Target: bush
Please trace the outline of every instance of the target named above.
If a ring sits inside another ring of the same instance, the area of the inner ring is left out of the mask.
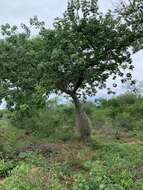
[[[118,113],[116,117],[115,123],[118,128],[129,129],[133,129],[134,126],[133,125],[132,121],[133,121],[130,115],[130,113],[126,112],[122,112],[124,113]]]
[[[73,132],[73,122],[74,124],[73,117],[69,114],[71,114],[71,108],[67,106],[59,106],[52,108],[48,109],[44,109],[38,110],[37,114],[33,114],[33,116],[31,117],[25,117],[21,120],[14,120],[13,123],[15,125],[19,128],[22,128],[28,131],[33,132],[39,136],[41,136],[51,138],[53,135],[57,137],[62,138],[61,135],[63,135],[63,139],[67,139]],[[69,135],[68,133],[69,131]],[[64,136],[65,134],[65,138]]]
[[[137,101],[143,98],[139,97],[141,96],[131,93],[127,93],[116,97],[109,100],[106,100],[102,101],[103,108],[104,107],[108,107],[117,108],[122,107],[122,109],[125,105],[125,107],[129,105],[132,105]]]
[[[0,177],[4,177],[8,176],[10,172],[14,167],[15,166],[14,163],[13,163],[10,161],[6,161],[2,159],[1,161],[0,159]]]
[[[18,166],[11,172],[11,176],[6,179],[2,187],[3,189],[4,190],[13,190],[11,189],[18,190],[32,190],[43,189],[45,188],[45,184],[44,183],[41,179],[40,177],[42,177],[42,170],[39,168],[32,169],[32,166],[28,165],[23,163],[24,164],[22,164]]]

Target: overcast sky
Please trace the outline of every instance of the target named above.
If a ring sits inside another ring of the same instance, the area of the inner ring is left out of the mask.
[[[66,7],[67,3],[68,0],[0,0],[0,22],[3,23],[7,22],[15,24],[19,24],[19,23],[27,21],[29,17],[36,15],[42,19],[48,21],[48,24],[51,25],[55,17],[60,16],[61,16],[64,11]],[[118,0],[99,0],[99,5],[104,11],[111,7],[115,6],[116,2],[118,2]]]
[[[22,22],[27,23],[30,17],[32,17],[36,15],[41,19],[47,22],[50,28],[55,17],[60,17],[64,11],[68,0],[0,0],[0,25],[6,23],[14,24],[18,25]],[[134,76],[137,80],[143,81],[143,52],[140,52],[135,55],[133,60],[135,65]],[[99,6],[102,11],[106,11],[109,8],[113,8],[117,6],[119,4],[120,0],[99,0]]]

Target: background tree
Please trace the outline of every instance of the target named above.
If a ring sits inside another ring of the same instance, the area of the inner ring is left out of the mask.
[[[1,26],[1,32],[4,37],[0,42],[0,100],[5,99],[7,103],[7,107],[11,110],[16,110],[20,116],[19,112],[26,114],[32,112],[33,108],[37,107],[43,104],[42,96],[44,92],[40,86],[40,82],[38,72],[36,66],[39,56],[38,52],[41,51],[40,46],[41,48],[40,41],[37,37],[33,38],[30,37],[30,31],[26,25],[22,25],[23,31],[19,32],[17,27],[7,24]]]
[[[26,101],[28,92],[31,94],[35,94],[35,90],[38,87],[43,90],[41,96],[49,91],[59,93],[64,93],[71,97],[75,105],[77,126],[82,139],[89,139],[91,126],[88,118],[84,112],[79,99],[89,96],[95,95],[99,88],[106,88],[107,81],[112,75],[113,82],[113,86],[116,87],[116,77],[118,76],[122,77],[122,83],[127,79],[125,78],[131,79],[131,74],[128,70],[133,69],[128,48],[131,39],[126,37],[132,34],[131,33],[129,28],[118,19],[114,18],[110,10],[104,15],[98,10],[97,1],[95,0],[74,0],[76,1],[71,0],[68,4],[67,10],[65,12],[63,18],[58,18],[55,20],[53,29],[48,29],[43,22],[39,22],[37,18],[31,19],[31,24],[37,27],[40,31],[37,37],[30,37],[30,31],[24,24],[25,33],[14,33],[8,24],[6,28],[2,28],[3,33],[9,35],[1,43],[0,51],[1,51],[0,63],[1,69],[1,84],[6,83],[7,89],[16,89],[20,91],[20,93],[26,93]],[[14,95],[15,99],[19,99]]]

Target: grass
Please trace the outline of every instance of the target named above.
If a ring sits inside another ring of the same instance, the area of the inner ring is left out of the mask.
[[[91,111],[87,104],[85,108],[94,122],[94,114],[97,116],[95,126],[98,122],[98,127],[94,127],[90,141],[86,142],[86,143],[79,140],[72,127],[74,122],[72,114],[71,107],[57,107],[50,111],[44,112],[44,115],[40,110],[40,118],[33,117],[32,119],[35,124],[36,128],[32,130],[27,127],[31,125],[30,120],[26,119],[14,125],[11,119],[1,118],[0,123],[0,190],[143,190],[143,140],[142,136],[143,132],[141,126],[140,128],[136,127],[132,130],[117,127],[108,113],[111,108],[111,102],[108,102],[109,105],[97,110],[93,105],[90,105]],[[133,105],[126,105],[126,111],[128,106],[133,108]],[[138,122],[140,117],[138,112]],[[114,109],[113,104],[112,109]]]
[[[16,152],[20,146],[21,152],[17,155],[14,154],[12,158],[3,158],[0,163],[1,187],[4,190],[28,190],[49,189],[54,190],[59,189],[69,189],[73,190],[78,189],[96,189],[110,189],[118,190],[122,189],[126,190],[133,189],[137,189],[142,190],[143,186],[142,180],[143,176],[143,143],[136,138],[130,137],[122,137],[122,140],[117,140],[105,133],[101,133],[101,129],[96,131],[96,134],[92,136],[91,141],[85,144],[77,139],[65,142],[63,141],[55,143],[50,143],[44,139],[26,135],[24,129],[19,129],[9,126],[9,130],[7,125],[4,126],[0,130],[5,128],[6,138],[7,136],[7,131],[12,134],[12,140],[7,142],[10,145],[17,141],[19,143],[11,147],[11,150],[13,147],[13,152]],[[51,145],[53,149],[45,155],[43,152],[39,153],[38,151],[31,151],[22,148],[27,147],[28,143],[32,143],[47,145],[47,146]],[[8,150],[7,154],[10,154]]]

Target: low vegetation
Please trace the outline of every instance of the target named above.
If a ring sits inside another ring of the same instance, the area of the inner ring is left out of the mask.
[[[47,103],[47,108],[40,110],[29,117],[24,117],[18,120],[17,115],[8,111],[1,111],[0,126],[0,189],[3,190],[74,190],[143,190],[143,184],[143,121],[142,117],[143,111],[143,98],[139,96],[130,94],[126,94],[110,100],[101,100],[98,104],[91,103],[91,102],[84,104],[84,108],[87,114],[91,119],[93,126],[93,131],[90,140],[85,142],[80,140],[79,136],[74,131],[74,110],[73,105],[58,105],[55,101]]]

